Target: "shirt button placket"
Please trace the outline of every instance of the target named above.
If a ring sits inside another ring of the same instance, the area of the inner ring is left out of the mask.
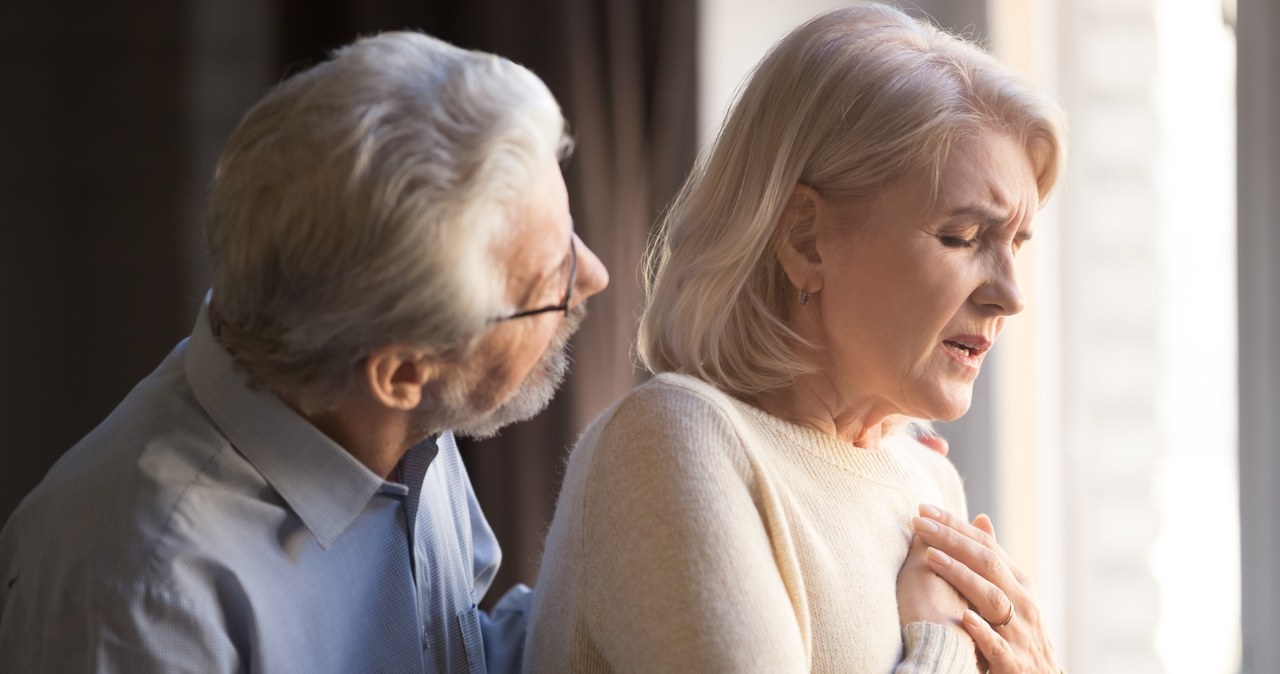
[[[429,583],[430,579],[428,574],[429,568],[424,562],[425,553],[415,545],[414,565],[420,589],[419,596],[419,615],[425,618],[431,615],[429,610],[431,590]],[[430,629],[430,622],[427,618],[422,625],[422,639],[424,651],[431,648]]]

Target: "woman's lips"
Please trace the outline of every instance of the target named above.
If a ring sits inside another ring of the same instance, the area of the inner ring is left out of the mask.
[[[967,365],[975,366],[981,362],[983,356],[990,348],[992,344],[990,340],[980,335],[959,335],[944,339],[942,343],[945,352],[958,361]]]

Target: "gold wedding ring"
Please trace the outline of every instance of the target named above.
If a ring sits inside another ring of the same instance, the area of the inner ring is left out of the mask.
[[[997,625],[992,625],[996,629],[1003,628],[1009,624],[1013,618],[1015,613],[1014,607],[1011,601],[1010,606],[1010,610],[1008,615],[1002,622]]]

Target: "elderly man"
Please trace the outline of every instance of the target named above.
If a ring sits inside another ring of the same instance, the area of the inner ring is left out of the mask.
[[[607,271],[575,234],[557,161],[568,147],[560,109],[543,84],[524,68],[492,55],[465,51],[420,34],[390,33],[357,41],[325,62],[278,85],[242,120],[218,162],[207,220],[214,283],[192,333],[100,425],[66,454],[15,512],[0,535],[0,672],[128,671],[469,672],[517,669],[523,628],[521,588],[504,597],[491,617],[476,610],[500,562],[499,548],[476,503],[452,433],[482,436],[541,411],[564,375],[566,342],[581,318],[583,300],[606,287]]]

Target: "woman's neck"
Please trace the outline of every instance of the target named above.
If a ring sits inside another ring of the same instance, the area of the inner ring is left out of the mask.
[[[848,396],[835,387],[823,373],[801,376],[793,386],[757,395],[750,402],[776,417],[817,430],[827,435],[861,448],[875,449],[879,447],[886,419],[894,412],[884,400],[874,396]]]

